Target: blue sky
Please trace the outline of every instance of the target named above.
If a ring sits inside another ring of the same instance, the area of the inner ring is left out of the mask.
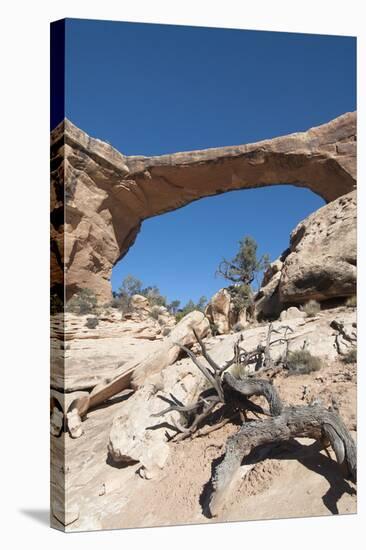
[[[68,19],[66,25],[66,116],[75,124],[91,135],[107,141],[126,155],[154,155],[186,150],[245,143],[307,129],[356,108],[356,39],[346,37],[156,25]],[[169,299],[179,298],[182,302],[204,295],[210,296],[226,282],[215,277],[215,270],[221,258],[234,256],[239,238],[249,234],[256,238],[261,253],[268,252],[273,260],[287,247],[290,232],[298,222],[324,203],[321,199],[308,190],[279,185],[271,188],[238,191],[200,200],[176,211],[145,221],[134,246],[113,270],[112,285],[115,290],[126,274],[134,274],[147,285],[156,284]]]

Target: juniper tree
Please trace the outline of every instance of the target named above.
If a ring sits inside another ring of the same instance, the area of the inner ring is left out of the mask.
[[[239,250],[233,259],[229,260],[223,259],[220,263],[216,273],[235,284],[246,285],[251,285],[253,282],[257,273],[267,268],[269,263],[269,257],[267,254],[263,255],[259,258],[257,258],[257,250],[258,246],[255,240],[251,236],[246,236],[239,241]]]
[[[269,264],[269,256],[265,254],[258,258],[257,253],[258,246],[255,240],[250,236],[246,236],[239,241],[239,250],[233,259],[229,260],[223,259],[220,263],[216,273],[233,283],[228,289],[231,295],[234,311],[238,312],[253,305],[253,295],[252,284],[258,273],[266,269]]]

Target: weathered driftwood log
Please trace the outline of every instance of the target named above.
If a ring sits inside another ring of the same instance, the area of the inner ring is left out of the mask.
[[[135,389],[139,388],[149,376],[159,372],[176,361],[181,350],[181,346],[191,346],[196,340],[193,332],[200,337],[204,337],[209,329],[209,322],[202,312],[193,311],[182,319],[172,330],[168,337],[164,339],[158,349],[143,361],[138,363],[132,361],[130,365],[124,365],[123,372],[111,380],[107,380],[94,387],[90,394],[75,398],[66,408],[64,412],[65,422],[72,437],[79,437],[83,432],[81,428],[82,420],[90,409],[97,406],[126,389],[130,388]],[[59,411],[55,411],[55,419],[51,425],[51,433],[55,434],[62,429],[60,419],[56,417]]]
[[[212,516],[216,516],[222,509],[237,479],[237,475],[243,459],[249,455],[252,450],[259,446],[284,441],[297,437],[306,437],[323,441],[325,445],[330,444],[335,452],[337,462],[344,467],[346,474],[351,480],[356,481],[357,461],[356,446],[349,432],[338,414],[332,410],[328,410],[318,405],[310,405],[308,406],[286,407],[280,415],[262,420],[245,423],[236,434],[228,439],[224,459],[217,467],[212,478],[212,490],[209,500],[209,508]]]

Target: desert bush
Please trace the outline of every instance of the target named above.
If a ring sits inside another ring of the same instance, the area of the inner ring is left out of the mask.
[[[253,297],[253,292],[249,284],[242,284],[240,285],[234,285],[230,286],[227,290],[229,291],[231,299],[231,306],[234,312],[237,313],[247,309],[248,307],[253,305],[254,298]]]
[[[171,331],[171,328],[167,327],[164,327],[162,331],[162,336],[164,336],[164,337],[169,335]]]
[[[319,357],[312,355],[308,350],[304,350],[304,349],[291,352],[288,355],[286,366],[289,375],[308,374],[312,372],[317,371],[322,367],[322,361]]]
[[[347,364],[356,363],[357,361],[357,349],[356,347],[352,347],[345,355],[342,356],[342,361]]]
[[[176,321],[178,322],[189,313],[193,311],[201,311],[203,312],[205,308],[207,303],[207,299],[205,296],[201,296],[197,303],[193,302],[193,300],[189,300],[184,307],[177,312],[175,316],[176,317]]]
[[[174,300],[168,304],[167,307],[170,313],[174,315],[177,313],[180,305],[180,300]]]
[[[156,305],[152,307],[150,312],[149,314],[153,319],[158,320],[158,318],[160,314],[160,306]]]
[[[130,297],[136,294],[141,294],[142,290],[142,281],[135,277],[131,275],[127,275],[123,280],[117,294],[118,296],[123,295]]]
[[[98,326],[99,322],[99,321],[98,317],[88,317],[86,322],[85,325],[90,329],[94,329]]]
[[[218,334],[218,327],[216,323],[210,321],[210,327],[212,335],[213,336],[217,336]]]
[[[88,313],[92,313],[96,310],[97,304],[97,299],[94,293],[91,289],[86,288],[81,290],[71,298],[68,302],[66,306],[66,311],[80,315],[83,315]]]
[[[150,306],[166,306],[167,302],[166,297],[161,295],[160,291],[157,286],[148,286],[148,287],[141,289],[140,294],[146,297],[148,300]]]
[[[113,293],[113,296],[111,301],[104,305],[108,308],[108,307],[119,310],[124,309],[124,305],[123,301],[119,295],[118,297],[116,293]]]
[[[346,301],[345,306],[346,304],[346,307],[354,308],[357,307],[357,296],[356,295],[349,297]]]
[[[302,306],[302,311],[306,312],[307,317],[314,317],[320,312],[321,308],[320,304],[315,300],[311,300]]]

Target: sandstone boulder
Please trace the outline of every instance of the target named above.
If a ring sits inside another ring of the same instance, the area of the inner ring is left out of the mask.
[[[211,299],[206,308],[205,313],[210,322],[214,327],[215,333],[219,335],[227,334],[236,327],[241,327],[242,329],[247,325],[248,319],[246,307],[240,310],[239,311],[235,305],[235,300],[228,289],[224,288],[218,291]]]
[[[164,466],[169,455],[169,446],[166,434],[174,435],[174,423],[182,421],[178,412],[170,413],[161,418],[151,416],[158,413],[168,406],[167,402],[162,399],[157,395],[170,399],[172,395],[182,402],[188,404],[196,399],[205,384],[205,379],[196,366],[187,361],[179,365],[175,364],[168,367],[160,373],[148,377],[142,387],[138,390],[125,402],[123,409],[113,421],[108,444],[108,452],[114,462],[127,464],[139,463],[141,467],[140,472],[141,476],[147,479],[155,476]],[[152,429],[162,422],[167,423],[165,429]]]
[[[280,320],[282,321],[286,321],[294,319],[302,318],[306,318],[307,314],[303,311],[296,307],[292,306],[287,309],[282,311],[280,315]]]
[[[352,296],[356,294],[357,257],[356,236],[356,192],[354,191],[323,207],[301,222],[291,234],[290,245],[290,251],[284,262],[279,283],[279,296],[282,304],[291,303],[303,303],[311,299],[322,301],[333,298]]]
[[[191,347],[196,341],[193,331],[194,328],[200,337],[206,336],[209,330],[209,321],[202,312],[194,311],[187,315],[174,327],[166,338],[162,342],[155,352],[148,357],[135,368],[133,370],[131,381],[131,387],[136,388],[142,386],[147,378],[153,374],[160,372],[167,366],[175,362],[181,352],[179,344]]]
[[[230,294],[227,289],[221,289],[212,297],[205,311],[206,316],[215,327],[217,334],[225,334],[229,333],[230,329],[230,309],[231,299]]]
[[[271,264],[265,273],[263,278],[262,285],[260,289],[255,296],[254,303],[255,317],[259,320],[277,318],[281,310],[281,306],[279,298],[278,286],[279,284],[283,262],[279,260],[277,260]]]
[[[357,257],[356,234],[356,219],[357,213],[356,192],[354,191],[339,198],[318,210],[300,223],[291,234],[290,241],[290,246],[279,259],[272,263],[264,275],[261,288],[255,297],[255,314],[258,319],[267,318],[277,318],[282,310],[293,304],[303,304],[310,300],[323,301],[335,298],[344,298],[356,294]]]
[[[138,294],[131,296],[130,302],[130,306],[133,311],[148,315],[151,309],[150,306],[148,299],[144,296]]]

